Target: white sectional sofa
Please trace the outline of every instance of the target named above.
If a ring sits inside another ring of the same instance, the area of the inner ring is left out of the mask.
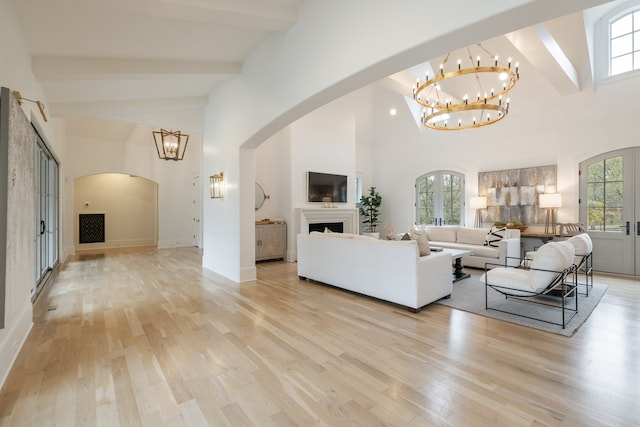
[[[314,233],[308,234],[298,234],[297,239],[298,275],[303,279],[309,279],[405,306],[412,312],[416,312],[429,303],[448,296],[452,293],[452,260],[450,254],[442,252],[420,257],[416,241],[385,241],[357,235],[337,233]]]
[[[514,266],[518,264],[518,259],[521,255],[520,238],[520,229],[507,229],[503,239],[495,243],[496,247],[485,245],[487,234],[491,228],[479,228],[479,229],[454,226],[425,226],[430,246],[457,249],[462,249],[471,251],[473,255],[462,257],[462,264],[466,267],[485,268],[485,263],[504,264],[507,257],[512,258],[508,260],[510,266]]]

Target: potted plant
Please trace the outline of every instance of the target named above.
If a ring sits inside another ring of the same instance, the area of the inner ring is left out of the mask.
[[[360,204],[359,211],[360,215],[364,217],[363,222],[366,226],[367,233],[376,234],[376,227],[379,223],[379,210],[382,200],[382,196],[376,191],[376,187],[369,187],[369,195],[362,195],[360,199]]]

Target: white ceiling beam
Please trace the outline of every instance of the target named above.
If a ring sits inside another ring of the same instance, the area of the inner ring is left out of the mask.
[[[208,76],[226,76],[230,77],[238,75],[241,71],[242,65],[236,62],[202,61],[188,61],[164,59],[160,60],[113,58],[78,58],[34,55],[32,59],[32,70],[36,78],[42,80],[69,80],[73,79],[92,80],[118,79],[147,76],[194,76],[199,75]]]
[[[258,0],[238,2],[231,0],[111,0],[65,0],[68,6],[80,9],[106,10],[121,13],[125,13],[197,22],[211,23],[219,25],[275,31],[287,31],[298,21],[298,6],[267,0]]]
[[[506,35],[507,38],[522,54],[546,79],[549,83],[557,89],[560,94],[567,95],[578,93],[580,90],[580,85],[578,73],[554,38],[543,23],[537,25],[513,32]]]
[[[404,70],[391,75],[387,78],[382,80],[387,88],[406,96],[412,96],[412,90],[415,86],[416,80],[416,75],[407,70]]]
[[[53,117],[58,117],[78,115],[92,115],[101,116],[117,114],[134,114],[156,112],[174,111],[202,109],[208,104],[208,96],[197,96],[195,97],[169,98],[138,100],[104,101],[86,102],[52,103],[47,106]]]

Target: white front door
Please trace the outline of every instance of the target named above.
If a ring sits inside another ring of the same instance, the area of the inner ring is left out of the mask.
[[[630,275],[640,275],[640,208],[640,197],[636,197],[636,192],[640,190],[640,174],[635,173],[636,166],[640,166],[640,147],[613,151],[600,155],[580,163],[580,221],[586,225],[587,230],[593,241],[593,268],[598,271]]]

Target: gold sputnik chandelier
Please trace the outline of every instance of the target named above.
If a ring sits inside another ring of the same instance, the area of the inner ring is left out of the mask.
[[[446,70],[450,54],[447,54],[440,66],[440,71],[431,77],[427,74],[424,83],[419,78],[413,90],[413,99],[423,107],[421,121],[425,127],[438,130],[460,130],[480,127],[496,123],[508,114],[510,101],[506,96],[519,79],[519,63],[513,65],[510,57],[505,64],[500,62],[498,56],[491,54],[479,42],[476,47],[485,55],[485,63],[490,61],[490,65],[482,65],[482,55],[473,56],[470,47],[466,48],[469,66],[464,67],[463,60],[458,59],[456,68],[450,71]]]

